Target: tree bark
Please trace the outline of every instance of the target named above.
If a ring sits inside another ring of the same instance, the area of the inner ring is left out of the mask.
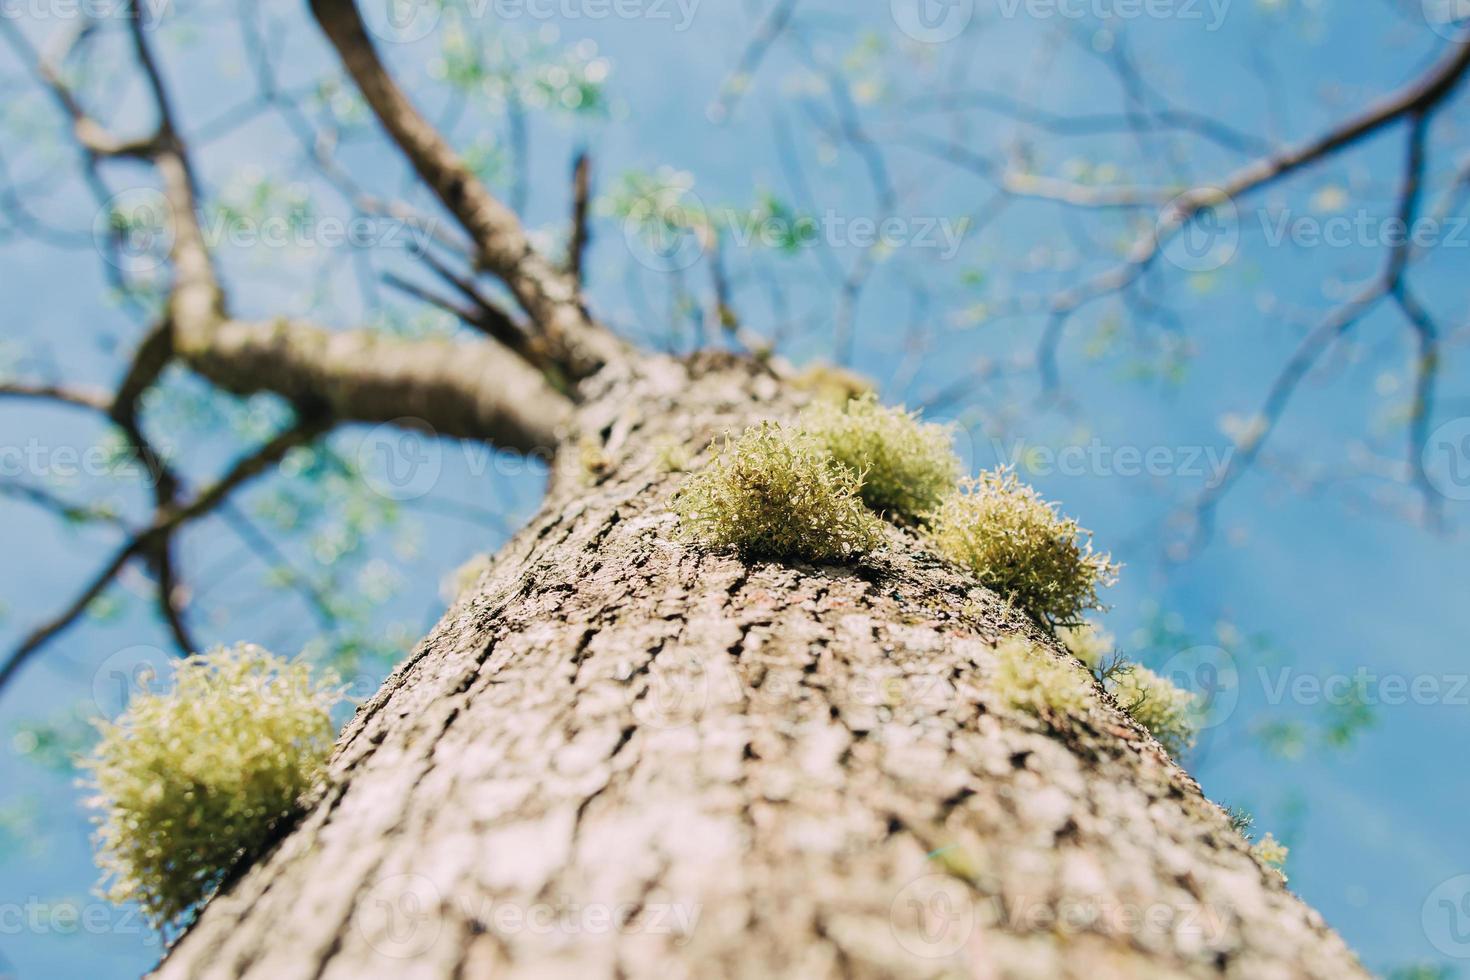
[[[1055,650],[1055,641],[895,527],[884,551],[848,567],[746,562],[683,544],[667,503],[682,478],[658,464],[668,440],[700,451],[727,430],[795,410],[798,398],[756,364],[711,355],[689,363],[653,359],[620,376],[596,375],[561,447],[545,505],[343,731],[324,793],[275,848],[216,897],[158,967],[158,977],[528,977],[847,976],[1364,978],[1346,945],[1254,858],[1223,812],[1101,691],[1085,719],[1043,721],[1006,709],[986,687],[994,641],[1020,632]]]

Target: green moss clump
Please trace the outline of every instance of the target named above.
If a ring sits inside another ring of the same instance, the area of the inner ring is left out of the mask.
[[[1085,610],[1101,608],[1097,589],[1115,582],[1116,568],[1106,554],[1093,553],[1089,533],[1072,520],[1061,516],[1031,488],[1021,483],[1011,471],[1005,469],[983,473],[948,497],[931,518],[930,538],[939,554],[969,569],[985,585],[1008,597],[1040,623],[1055,626],[1077,623]]]
[[[862,375],[823,361],[812,362],[788,382],[794,389],[808,393],[815,399],[827,402],[837,406],[845,405],[850,399],[862,397],[875,390],[873,382]]]
[[[684,472],[690,468],[692,461],[689,451],[681,442],[672,437],[661,437],[653,443],[655,469],[662,474]]]
[[[881,543],[881,523],[865,509],[858,494],[862,480],[838,463],[808,434],[772,421],[748,428],[736,441],[728,438],[709,466],[691,476],[677,494],[673,504],[685,536],[709,547],[734,550],[747,557],[837,562],[875,549]]]
[[[1178,755],[1194,745],[1196,737],[1196,695],[1179,688],[1167,679],[1142,666],[1134,665],[1124,670],[1117,672],[1109,679],[1108,686],[1123,709],[1154,736],[1171,755]]]
[[[1114,641],[1111,635],[1092,624],[1085,622],[1074,626],[1065,626],[1057,629],[1057,635],[1067,649],[1096,674],[1105,670],[1114,649]]]
[[[1289,849],[1278,841],[1271,833],[1267,833],[1256,843],[1251,847],[1251,853],[1263,864],[1281,876],[1282,880],[1286,880],[1284,868],[1289,856]]]
[[[1160,742],[1171,755],[1178,755],[1193,746],[1196,740],[1198,716],[1196,695],[1179,688],[1169,680],[1114,653],[1113,637],[1090,622],[1075,626],[1058,628],[1057,635],[1069,651],[1086,665],[1100,683],[1113,694],[1121,707]]]
[[[1059,716],[1076,715],[1084,713],[1093,697],[1094,687],[1089,675],[1076,666],[1028,640],[1013,637],[1001,641],[996,648],[996,670],[990,682],[991,689],[1009,706],[1049,720]]]
[[[97,794],[88,803],[98,811],[98,864],[110,882],[105,895],[115,903],[137,902],[155,928],[174,922],[208,896],[238,860],[266,846],[277,823],[296,808],[299,799],[321,776],[336,735],[329,711],[342,695],[333,687],[313,682],[306,664],[291,664],[255,646],[243,644],[178,661],[173,691],[137,695],[115,723],[100,723],[101,740],[85,763]]]
[[[802,414],[802,425],[837,461],[862,478],[861,497],[870,508],[916,521],[936,508],[959,480],[961,465],[952,448],[953,436],[950,426],[921,422],[917,414],[881,405],[872,393],[849,400],[843,408],[824,402],[815,403]]]

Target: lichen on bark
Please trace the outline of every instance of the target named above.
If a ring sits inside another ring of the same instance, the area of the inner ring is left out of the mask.
[[[884,528],[888,547],[855,563],[833,566],[744,560],[682,543],[668,504],[683,476],[658,465],[659,444],[672,440],[703,454],[723,431],[798,412],[800,400],[756,365],[708,357],[688,364],[653,359],[635,374],[593,377],[558,461],[545,506],[348,724],[331,766],[334,785],[276,850],[215,899],[158,970],[161,977],[564,976],[569,977],[861,977],[1366,977],[1342,941],[1253,857],[1228,816],[1102,691],[1061,729],[1004,704],[986,684],[998,640],[1020,637],[1061,655],[1055,639],[898,527]],[[582,434],[596,438],[610,465],[589,482],[576,461]]]

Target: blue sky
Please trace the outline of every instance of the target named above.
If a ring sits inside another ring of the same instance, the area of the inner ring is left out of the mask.
[[[1024,201],[991,211],[993,188],[975,174],[920,149],[923,139],[949,141],[1038,174],[1088,182],[1180,187],[1219,179],[1249,155],[1183,132],[1061,134],[990,111],[939,112],[936,94],[982,91],[1070,117],[1126,110],[1116,59],[1125,54],[1152,93],[1268,143],[1306,138],[1424,70],[1448,45],[1415,3],[1247,2],[955,2],[921,30],[902,1],[856,14],[840,3],[803,2],[725,115],[711,112],[768,4],[626,1],[627,16],[594,16],[592,0],[472,5],[481,18],[423,9],[384,46],[411,91],[471,154],[505,146],[509,123],[491,85],[463,105],[444,84],[443,37],[465,22],[469,47],[536,65],[520,92],[566,92],[566,72],[595,82],[605,112],[529,111],[526,219],[548,243],[562,235],[573,150],[591,147],[602,192],[615,192],[621,174],[671,168],[706,207],[756,220],[778,203],[811,218],[819,241],[792,251],[735,244],[726,252],[742,320],[797,361],[832,355],[839,287],[866,251],[853,223],[899,218],[897,245],[877,253],[853,315],[854,366],[882,383],[885,396],[959,422],[962,450],[976,467],[1012,460],[1127,565],[1102,622],[1128,650],[1163,669],[1200,644],[1227,653],[1240,679],[1237,705],[1206,733],[1188,764],[1212,798],[1251,809],[1259,828],[1290,841],[1290,882],[1379,971],[1415,962],[1460,966],[1435,888],[1469,870],[1457,752],[1470,735],[1463,647],[1470,623],[1458,484],[1436,459],[1447,529],[1435,534],[1413,520],[1421,502],[1402,474],[1413,343],[1391,311],[1376,312],[1307,379],[1261,458],[1222,503],[1213,536],[1181,562],[1175,516],[1199,491],[1310,322],[1379,267],[1404,155],[1397,129],[1236,204],[1237,246],[1217,269],[1176,256],[1149,279],[1149,294],[1173,313],[1151,318],[1136,305],[1103,300],[1072,319],[1057,350],[1063,400],[1042,401],[1034,353],[1045,322],[1023,305],[1116,263],[1130,216]],[[209,199],[276,211],[303,195],[318,201],[301,248],[236,241],[220,250],[234,305],[245,315],[308,314],[333,324],[438,329],[401,298],[360,288],[382,271],[416,268],[401,244],[385,243],[367,274],[358,256],[320,241],[327,216],[350,216],[276,114],[253,115],[229,133],[214,125],[248,100],[254,83],[236,12],[265,23],[287,91],[335,70],[302,8],[229,4],[173,12],[156,35],[187,132],[212,135],[197,151]],[[28,726],[97,699],[117,663],[168,648],[142,580],[128,580],[0,697],[0,781],[15,834],[0,856],[0,951],[17,977],[122,976],[145,969],[157,952],[140,922],[89,897],[95,875],[73,778],[40,769]],[[495,547],[534,507],[541,475],[487,450],[435,445],[439,476],[426,496],[392,502],[297,471],[252,489],[240,507],[266,525],[288,499],[304,517],[282,547],[313,574],[335,567],[368,607],[361,624],[388,651],[361,664],[366,687],[442,610],[439,581],[464,560]],[[51,106],[26,83],[8,49],[0,55],[6,172],[49,223],[80,232],[56,246],[0,229],[8,313],[4,354],[18,373],[109,383],[139,325],[105,295],[104,267],[89,239],[98,208],[76,180]],[[187,537],[182,554],[196,591],[193,620],[209,643],[252,639],[289,654],[320,641],[321,626],[222,520]],[[0,497],[7,547],[0,569],[0,637],[8,646],[73,592],[113,540],[106,530],[68,528],[21,502]],[[599,313],[627,332],[676,346],[691,343],[680,292],[707,301],[707,256],[676,276],[638,261],[645,253],[609,207],[594,229],[591,299]],[[115,497],[126,515],[142,515],[140,487],[64,465],[105,435],[90,419],[46,406],[4,404],[0,442],[25,475],[77,498]],[[232,404],[174,376],[149,408],[149,430],[176,448],[195,481],[216,470],[276,416],[269,403]],[[1464,330],[1466,239],[1446,227],[1415,279],[1452,341]],[[96,104],[121,129],[147,120],[147,104],[118,43],[95,50]],[[362,184],[391,195],[409,186],[397,155],[364,123],[346,127],[337,156]],[[1322,732],[1340,718],[1312,685],[1357,676],[1374,701],[1371,724],[1334,747]],[[1463,151],[1466,93],[1435,121],[1427,193],[1444,189]],[[1432,429],[1454,425],[1466,408],[1461,356],[1446,348]],[[17,23],[37,42],[68,23],[40,0]],[[149,187],[147,172],[121,165],[108,173],[115,192]],[[344,458],[361,459],[364,431],[332,437]],[[68,902],[96,916],[65,934]],[[351,123],[353,109],[328,90],[321,102]],[[490,178],[508,196],[515,182],[504,164]],[[1340,245],[1311,234],[1348,228]]]

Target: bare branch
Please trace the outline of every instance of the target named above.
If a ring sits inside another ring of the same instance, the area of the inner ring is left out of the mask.
[[[44,488],[10,480],[0,480],[0,496],[22,500],[45,509],[67,522],[92,523],[103,523],[122,527],[123,520],[113,513],[90,504],[77,503],[63,499],[58,495]]]
[[[451,286],[472,304],[473,309],[465,322],[518,354],[530,363],[545,370],[547,366],[544,349],[499,305],[488,298],[469,279],[454,272],[427,250],[423,249],[414,252],[438,277]]]
[[[279,462],[290,450],[314,440],[322,431],[323,421],[308,417],[240,459],[216,482],[186,504],[158,512],[149,526],[137,532],[116,551],[67,607],[26,636],[0,667],[0,690],[4,689],[24,663],[47,643],[73,624],[131,560],[147,556],[157,549],[167,547],[170,536],[184,526],[210,513],[226,501],[233,492]],[[169,571],[160,577],[160,588],[166,582],[172,587],[171,565],[163,564]],[[179,637],[191,644],[180,623]]]
[[[182,344],[177,353],[192,369],[225,390],[242,395],[269,390],[297,404],[321,406],[335,421],[390,422],[407,416],[420,420],[444,436],[491,441],[509,450],[543,454],[556,445],[557,430],[569,414],[570,403],[549,386],[543,375],[503,348],[483,342],[463,342],[444,339],[401,339],[370,330],[331,331],[308,323],[284,319],[253,323],[227,319],[219,322],[199,344]]]
[[[381,62],[352,0],[312,0],[311,10],[376,117],[422,179],[477,244],[479,262],[505,283],[537,328],[546,335],[558,360],[574,378],[586,377],[621,356],[621,345],[604,329],[593,323],[580,303],[576,283],[533,249],[515,213],[495,198],[406,97]]]
[[[568,246],[567,266],[569,274],[579,290],[585,286],[585,258],[590,239],[589,214],[591,195],[591,162],[588,153],[584,149],[576,155],[573,167],[573,201],[571,233]]]
[[[157,592],[157,603],[160,614],[168,628],[180,655],[186,656],[200,651],[200,647],[193,637],[186,623],[180,594],[183,590],[176,577],[173,550],[173,540],[170,534],[156,549],[157,557],[150,562],[154,570]]]
[[[788,25],[799,0],[776,0],[751,37],[736,65],[721,84],[718,95],[708,108],[707,115],[711,121],[722,123],[730,117],[743,94],[748,90],[751,79],[770,48]]]
[[[1422,490],[1431,522],[1437,518],[1435,493],[1421,462],[1434,376],[1437,370],[1437,329],[1428,314],[1409,293],[1405,279],[1409,266],[1418,254],[1411,235],[1406,234],[1390,248],[1382,274],[1349,301],[1335,309],[1310,332],[1276,378],[1240,449],[1217,481],[1200,492],[1194,504],[1194,546],[1210,533],[1214,511],[1225,494],[1259,456],[1262,446],[1276,427],[1291,397],[1316,361],[1332,343],[1349,331],[1385,297],[1391,297],[1408,318],[1419,338],[1420,353],[1416,385],[1415,413],[1410,426],[1410,472]],[[1424,175],[1428,126],[1438,102],[1429,102],[1409,110],[1406,162],[1398,199],[1397,215],[1404,228],[1412,228],[1417,217]],[[1449,89],[1442,86],[1425,89],[1444,95]]]
[[[105,413],[110,412],[113,400],[108,392],[93,388],[55,384],[16,382],[0,382],[0,398],[21,398],[52,401],[62,404]]]

